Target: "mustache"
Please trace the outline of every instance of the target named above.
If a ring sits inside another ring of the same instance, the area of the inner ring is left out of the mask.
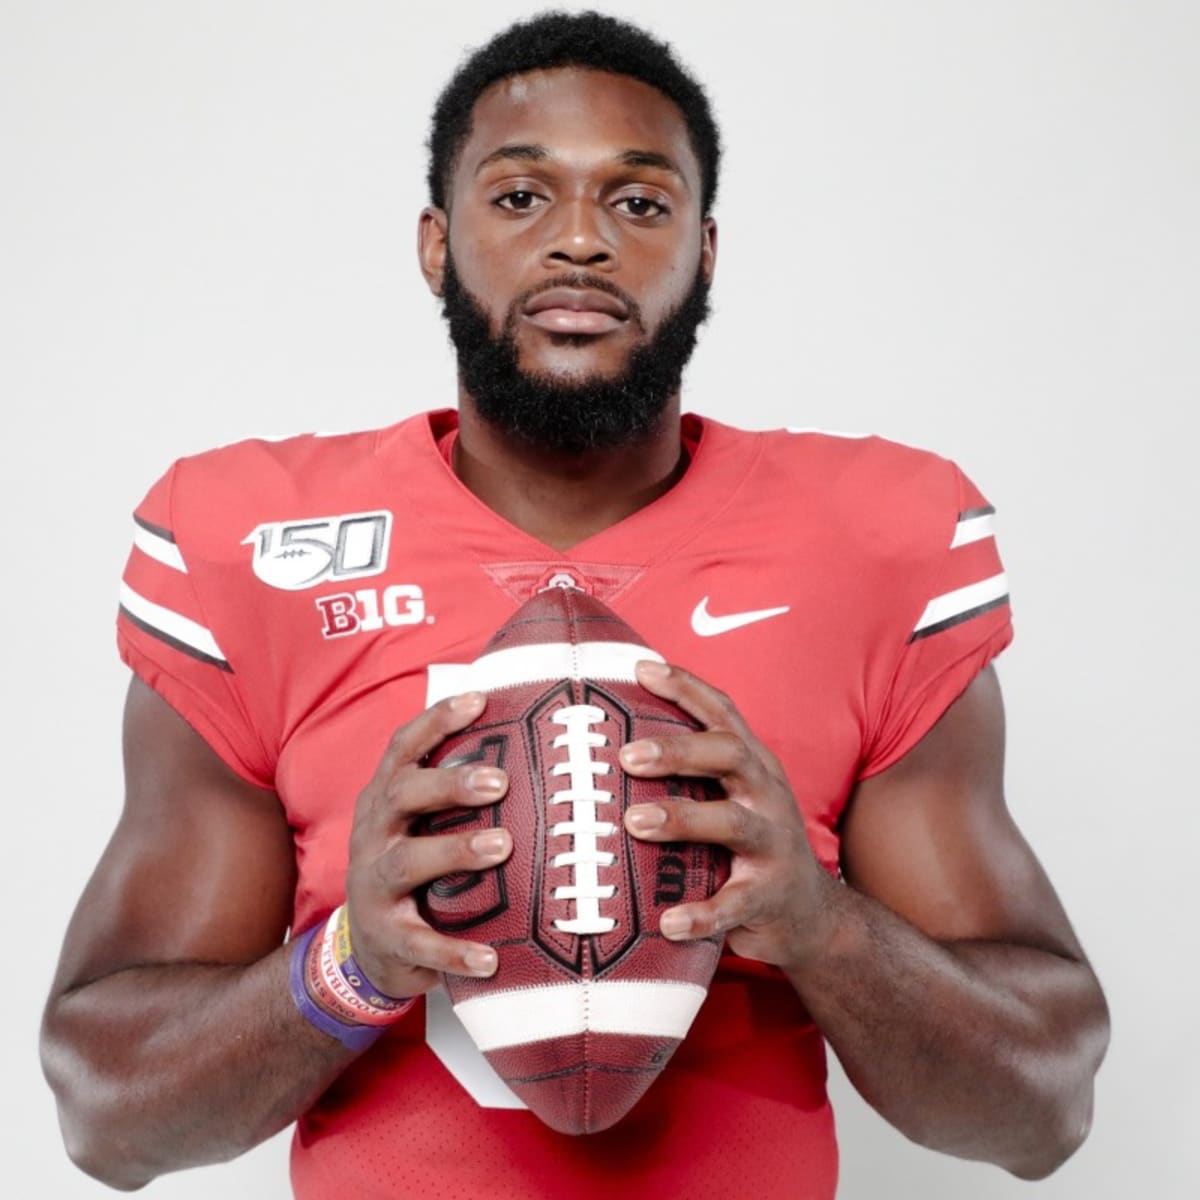
[[[585,272],[568,272],[542,282],[522,293],[510,304],[505,322],[506,331],[515,329],[519,314],[533,298],[545,292],[560,288],[592,289],[612,296],[624,304],[628,312],[628,320],[640,333],[646,331],[640,307],[632,296],[607,278]]]

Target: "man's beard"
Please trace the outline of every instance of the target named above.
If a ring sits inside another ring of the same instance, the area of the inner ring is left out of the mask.
[[[567,455],[625,447],[645,440],[657,429],[672,397],[680,389],[683,370],[695,347],[698,327],[709,317],[709,284],[700,269],[683,301],[665,317],[651,337],[632,351],[623,370],[611,377],[582,376],[574,378],[527,371],[520,368],[515,332],[528,292],[510,305],[501,333],[493,335],[486,312],[461,282],[447,251],[442,308],[457,355],[460,382],[471,397],[479,415],[495,429],[538,450]],[[633,299],[602,277],[577,271],[540,283],[537,293],[552,287],[588,287],[616,295],[629,306],[629,322],[642,329],[641,313]],[[570,345],[591,335],[557,335]]]

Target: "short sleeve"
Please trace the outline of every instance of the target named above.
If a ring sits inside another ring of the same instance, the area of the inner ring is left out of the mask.
[[[895,763],[917,744],[977,675],[1013,638],[1008,582],[995,539],[995,510],[958,468],[951,465],[954,483],[944,519],[932,522],[942,545],[934,547],[932,566],[914,565],[916,577],[922,581],[904,628],[895,631],[900,647],[889,687],[873,725],[859,778],[877,774]]]
[[[118,650],[124,662],[194,727],[228,766],[249,782],[265,788],[273,787],[273,768],[245,708],[234,668],[222,648],[216,613],[203,602],[196,579],[198,563],[188,561],[184,531],[177,530],[173,517],[173,494],[178,473],[178,462],[152,487],[133,515],[133,543],[121,582],[117,627]]]

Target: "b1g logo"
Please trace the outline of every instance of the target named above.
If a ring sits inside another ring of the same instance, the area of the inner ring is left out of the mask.
[[[392,519],[389,510],[260,524],[241,543],[254,546],[252,565],[257,578],[270,586],[283,590],[302,590],[327,580],[353,579],[379,574],[386,569]]]
[[[401,627],[433,622],[434,618],[427,615],[422,587],[414,584],[396,584],[383,589],[369,588],[319,597],[314,602],[323,619],[322,635],[326,638],[342,637],[363,632],[374,632],[387,627]]]

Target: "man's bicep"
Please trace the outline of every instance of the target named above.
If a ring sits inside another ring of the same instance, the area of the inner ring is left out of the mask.
[[[55,991],[64,991],[129,966],[166,962],[238,963],[257,960],[282,942],[291,916],[295,871],[291,832],[278,797],[241,779],[163,699],[135,676],[129,688],[124,723],[126,798],[121,819],[77,907],[66,936]]]
[[[842,823],[842,869],[848,884],[875,898],[937,941],[988,940],[1013,942],[1075,957],[1081,952],[1054,888],[1008,812],[1003,793],[1004,715],[998,680],[990,667],[981,672],[924,738],[896,764],[857,785]]]

